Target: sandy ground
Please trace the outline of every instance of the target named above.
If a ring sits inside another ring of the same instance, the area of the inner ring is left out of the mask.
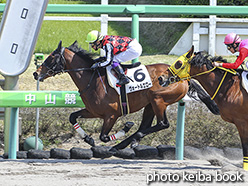
[[[101,185],[130,186],[139,186],[146,185],[150,181],[150,185],[216,185],[247,185],[248,181],[248,172],[245,171],[237,167],[231,167],[225,168],[211,165],[208,161],[202,160],[184,160],[180,161],[176,160],[126,160],[114,158],[109,159],[73,160],[33,160],[29,159],[23,160],[8,160],[0,159],[0,185],[3,186],[71,186],[97,186]]]
[[[110,185],[119,186],[136,186],[155,185],[182,185],[197,186],[222,185],[241,186],[248,185],[248,171],[244,171],[241,167],[243,161],[239,157],[234,160],[231,160],[219,155],[214,151],[209,151],[209,148],[207,153],[201,155],[200,160],[161,160],[157,159],[149,160],[139,160],[141,159],[127,160],[121,159],[114,157],[107,159],[101,159],[93,158],[89,160],[58,160],[52,159],[44,160],[34,159],[16,160],[0,159],[0,186],[102,186]],[[67,149],[78,146],[82,147],[82,142],[77,138],[66,141],[60,148]],[[209,163],[208,159],[217,159],[223,166],[214,166]],[[214,156],[212,157],[208,154],[209,153]]]

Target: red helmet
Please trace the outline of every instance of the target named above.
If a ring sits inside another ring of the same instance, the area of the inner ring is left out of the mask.
[[[224,40],[224,44],[229,45],[229,44],[240,43],[242,41],[239,35],[238,35],[234,33],[230,33],[228,34],[227,34]]]

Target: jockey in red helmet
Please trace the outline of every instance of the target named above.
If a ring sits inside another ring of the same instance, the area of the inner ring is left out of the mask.
[[[216,66],[221,66],[225,68],[233,69],[237,69],[243,62],[246,57],[248,57],[248,39],[242,40],[241,40],[240,36],[234,33],[231,33],[227,34],[224,40],[224,44],[226,45],[228,50],[232,53],[239,52],[239,55],[234,63],[223,63],[213,62],[213,65]],[[246,65],[247,67],[247,64]]]
[[[100,48],[104,49],[106,54],[106,61],[94,63],[91,68],[94,69],[98,67],[105,67],[109,65],[111,65],[118,75],[119,82],[117,84],[121,86],[126,84],[129,83],[129,80],[125,74],[120,64],[120,63],[135,59],[136,58],[140,56],[142,52],[142,48],[138,41],[129,37],[118,36],[108,35],[103,35],[99,32],[95,30],[92,31],[88,33],[86,42],[89,42],[94,50],[98,50]]]

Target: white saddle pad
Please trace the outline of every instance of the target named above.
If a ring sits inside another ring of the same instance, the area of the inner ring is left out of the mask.
[[[248,71],[243,71],[242,74],[242,84],[243,88],[247,91],[248,94],[248,81],[247,77]]]
[[[141,65],[135,68],[127,69],[127,73],[126,75],[131,79],[129,83],[125,85],[126,87],[126,94],[142,90],[147,89],[153,86],[152,83],[151,79],[146,67],[143,65]],[[118,80],[114,75],[115,74],[113,69],[112,69],[111,65],[110,65],[106,67],[107,77],[108,77],[108,81],[111,87],[113,87],[117,92],[120,96],[120,87],[116,87],[116,82],[117,84]],[[131,81],[132,80],[134,81]]]

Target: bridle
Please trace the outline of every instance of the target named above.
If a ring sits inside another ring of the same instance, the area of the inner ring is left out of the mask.
[[[88,88],[89,88],[94,76],[95,76],[96,71],[98,71],[98,69],[96,70],[89,68],[85,68],[69,69],[65,69],[66,61],[65,56],[64,58],[65,47],[62,47],[59,53],[54,54],[55,52],[55,51],[49,55],[54,56],[54,57],[53,61],[49,64],[48,65],[46,60],[42,65],[44,65],[48,70],[41,78],[41,79],[46,76],[46,75],[50,77],[59,74],[71,71],[76,72],[89,70],[93,70],[93,72],[91,76],[88,84],[86,88],[82,91],[79,93],[82,93],[88,90]],[[106,90],[105,91],[106,93]]]
[[[185,80],[189,80],[194,77],[203,75],[209,73],[213,71],[217,68],[224,70],[225,72],[221,80],[212,97],[211,98],[212,101],[216,96],[218,92],[219,91],[221,86],[223,83],[226,76],[228,72],[234,75],[237,75],[237,72],[235,70],[231,69],[226,69],[222,67],[213,67],[212,69],[193,75],[190,76],[189,73],[187,77],[182,78],[176,74],[175,74],[171,68],[171,66],[168,68],[172,75],[173,76],[169,77],[166,83],[167,84],[171,84],[181,81]]]
[[[55,75],[71,71],[77,72],[78,71],[93,70],[90,68],[85,68],[69,69],[65,69],[66,61],[65,57],[64,56],[65,47],[62,47],[60,52],[55,54],[54,53],[56,52],[54,52],[49,55],[54,56],[53,62],[48,65],[45,60],[45,62],[41,65],[44,65],[48,70],[45,75],[51,76],[55,76]]]
[[[66,61],[64,57],[64,53],[65,49],[64,46],[59,53],[53,54],[54,52],[49,55],[54,56],[53,62],[49,64],[48,65],[46,60],[42,65],[44,65],[48,70],[46,74],[44,75],[47,75],[51,77],[51,76],[55,76],[57,74],[63,73],[65,70],[65,65]]]

